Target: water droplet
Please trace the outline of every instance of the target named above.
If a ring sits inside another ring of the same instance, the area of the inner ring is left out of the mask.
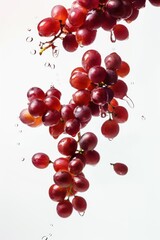
[[[31,56],[32,55],[35,55],[36,54],[36,50],[34,49],[30,51]]]
[[[52,47],[52,53],[53,57],[56,57],[54,58],[58,57],[59,53],[59,51],[58,47],[54,47],[53,49]]]
[[[48,237],[46,236],[44,236],[40,239],[44,240],[48,240]]]
[[[25,161],[25,158],[23,156],[22,161]]]
[[[131,84],[132,85],[136,84],[132,81]]]
[[[31,31],[31,28],[27,28],[27,31]]]
[[[18,142],[17,145],[20,146],[20,142]]]
[[[18,127],[20,125],[17,123],[16,122],[15,127]]]
[[[32,42],[33,41],[33,37],[29,36],[26,38],[26,42]]]
[[[84,216],[85,212],[86,211],[82,212],[78,212],[80,216]]]
[[[142,120],[146,120],[146,118],[143,114],[141,117]]]
[[[112,138],[108,138],[109,142],[110,141],[114,140]]]
[[[55,225],[51,224],[49,225],[52,227]]]
[[[19,133],[22,133],[22,130],[19,130]]]
[[[131,99],[127,96],[126,96],[122,99],[127,102],[127,103],[130,108],[134,108],[134,102],[131,100],[133,99]]]
[[[110,39],[113,44],[114,42],[115,44],[116,40],[115,36],[112,30],[110,33]]]
[[[49,237],[53,236],[52,235],[52,233],[49,233]]]
[[[40,42],[39,45],[40,48],[43,48],[44,43],[42,42]]]

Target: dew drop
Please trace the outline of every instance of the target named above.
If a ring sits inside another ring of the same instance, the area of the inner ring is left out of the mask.
[[[131,100],[128,96],[126,96],[122,99],[125,101],[126,101],[126,102],[130,108],[134,108],[134,105],[135,107],[133,100],[132,102],[132,98]]]
[[[32,42],[33,41],[33,37],[29,36],[26,38],[26,42]]]
[[[35,55],[36,54],[36,50],[34,49],[30,51],[31,56],[32,55]]]

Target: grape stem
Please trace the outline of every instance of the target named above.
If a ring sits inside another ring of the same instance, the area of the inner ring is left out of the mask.
[[[59,33],[53,37],[54,38],[49,41],[43,42],[45,43],[41,42],[41,46],[42,46],[39,52],[39,53],[41,56],[43,52],[47,49],[51,47],[52,47],[53,50],[56,46],[54,45],[54,41],[58,38],[62,40],[64,38],[60,35],[64,34],[68,33],[67,32],[63,30],[64,25],[61,24],[61,20],[60,22],[61,28]],[[43,46],[46,45],[48,46]]]

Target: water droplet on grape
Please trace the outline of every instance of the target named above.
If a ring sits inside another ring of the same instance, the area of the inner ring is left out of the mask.
[[[143,114],[141,117],[142,120],[146,120],[146,118]]]
[[[26,38],[26,42],[32,42],[33,41],[33,37],[29,36]]]
[[[80,216],[84,216],[85,212],[86,211],[82,212],[78,212]]]
[[[109,142],[110,141],[114,140],[112,138],[108,138]]]
[[[134,108],[134,102],[131,100],[133,99],[131,99],[127,96],[126,96],[122,99],[127,102],[127,103],[130,108]]]
[[[34,49],[30,51],[31,56],[32,55],[35,55],[36,54],[36,50]]]

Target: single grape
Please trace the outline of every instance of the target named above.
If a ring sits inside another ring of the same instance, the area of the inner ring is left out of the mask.
[[[65,24],[66,18],[67,20],[68,14],[67,9],[62,5],[56,5],[52,8],[51,13],[51,17],[54,19],[61,21],[62,24]]]
[[[47,107],[45,103],[43,103],[45,102],[39,99],[34,99],[30,102],[29,102],[28,106],[28,110],[31,115],[35,117],[43,116],[46,112],[47,111]]]
[[[115,172],[119,175],[126,175],[128,171],[128,168],[125,164],[121,163],[111,163],[111,164],[113,167]]]
[[[72,156],[75,152],[77,149],[77,143],[75,139],[71,137],[65,137],[61,139],[58,143],[58,151],[62,154],[68,156]]]
[[[91,99],[91,95],[90,91],[86,89],[81,89],[83,90],[79,90],[74,93],[73,93],[72,97],[74,102],[75,102],[76,105],[88,105],[88,103],[89,103]]]
[[[122,77],[126,77],[129,73],[130,71],[130,67],[128,63],[124,61],[122,61],[121,64],[120,68],[116,70],[118,76]]]
[[[112,87],[109,87],[113,90],[114,94],[114,97],[117,98],[123,99],[126,95],[127,97],[127,93],[128,89],[127,85],[124,81],[120,80],[119,80],[114,84],[110,86]]]
[[[89,107],[85,105],[79,105],[81,106],[77,106],[74,110],[74,114],[75,118],[77,118],[80,122],[81,123],[88,122],[90,121],[92,116],[91,111]]]
[[[32,162],[34,166],[41,169],[45,168],[49,165],[50,161],[49,156],[47,154],[40,152],[36,153],[32,156]]]
[[[82,161],[81,160],[81,159],[75,157],[69,162],[68,167],[68,168],[71,174],[77,175],[77,174],[81,173],[84,167],[84,165]]]
[[[110,119],[108,120],[107,120],[103,123],[101,127],[101,131],[104,137],[109,138],[107,139],[112,139],[116,137],[118,135],[119,131],[119,126],[117,122],[114,120]]]
[[[76,72],[72,75],[71,75],[70,79],[70,83],[72,87],[77,89],[79,90],[84,89],[88,87],[90,83],[90,80],[87,74],[88,73],[78,71]]]
[[[123,123],[127,121],[128,119],[128,112],[126,108],[122,106],[116,106],[118,107],[114,107],[112,114],[113,119],[117,122],[119,123]]]
[[[61,109],[61,115],[62,119],[66,121],[70,119],[73,119],[74,118],[73,109],[71,105],[72,104],[65,104],[67,105],[63,105]]]
[[[88,29],[84,26],[83,26],[79,28],[78,28],[76,32],[76,40],[80,46],[87,46],[94,42],[95,39],[97,34],[97,30],[92,30]]]
[[[107,69],[115,70],[119,69],[121,65],[121,61],[122,61],[120,56],[115,52],[113,52],[111,53],[105,57],[104,62]]]
[[[85,151],[84,154],[86,160],[86,164],[92,165],[96,165],[100,160],[100,156],[98,152],[95,150],[88,150],[90,151]]]
[[[48,110],[42,117],[42,121],[45,126],[51,126],[55,125],[59,123],[61,117],[60,112],[59,112],[56,110]]]
[[[72,176],[68,171],[62,170],[57,172],[56,172],[53,177],[53,179],[55,183],[56,184],[61,187],[65,187],[64,188],[68,187],[72,184],[73,178],[72,180]]]
[[[83,197],[79,196],[75,196],[72,200],[72,202],[73,208],[79,212],[84,212],[85,211],[87,207],[87,203],[85,199]]]
[[[45,94],[43,90],[41,88],[37,87],[33,87],[29,89],[27,93],[27,97],[29,101],[33,101],[31,100],[36,99],[44,100],[45,96]]]
[[[68,170],[69,158],[59,157],[61,158],[56,159],[53,163],[53,167],[56,172],[60,171],[61,169],[61,171],[64,170]]]
[[[98,138],[97,137],[94,133],[91,132],[87,132],[85,133],[80,137],[79,142],[80,147],[85,151],[93,150],[96,146],[98,142]]]
[[[160,0],[149,0],[150,3],[154,6],[159,7],[160,5]]]
[[[79,119],[73,118],[72,119],[68,119],[65,123],[64,128],[64,132],[72,136],[73,137],[75,137],[80,130],[81,126]]]
[[[40,21],[38,25],[37,26],[38,32],[40,36],[45,37],[55,36],[59,31],[60,29],[60,24],[59,20],[54,19],[50,17],[49,17],[47,18],[46,18]]]
[[[127,39],[129,37],[129,33],[128,29],[125,25],[121,24],[116,24],[113,28],[112,30],[114,34],[115,39],[118,40],[122,41]]]
[[[59,99],[55,96],[46,96],[44,100],[44,102],[48,110],[55,110],[59,111],[61,108],[61,104]]]
[[[90,68],[96,65],[99,65],[100,67],[101,63],[101,56],[99,52],[93,49],[87,51],[83,54],[82,59],[82,65],[85,70],[86,71],[88,72]]]
[[[83,24],[85,21],[86,16],[86,12],[83,11],[82,8],[74,7],[72,7],[69,12],[68,15],[68,19],[70,23],[74,26],[78,27],[78,28],[83,25]]]
[[[78,3],[82,6],[87,9],[93,9],[96,8],[94,9],[98,8],[99,2],[99,0],[77,0]]]
[[[70,33],[69,33],[63,38],[62,42],[64,49],[69,52],[73,52],[77,50],[78,46],[77,39],[76,41],[76,36],[74,34]]]
[[[103,19],[103,12],[96,9],[94,10],[93,10],[89,12],[88,13],[85,20],[84,26],[89,29],[92,30],[96,30],[101,27]]]
[[[120,0],[108,0],[106,6],[106,8],[109,14],[114,17],[117,18],[122,18],[124,14],[124,9],[123,2]]]
[[[94,66],[89,69],[88,75],[91,81],[95,84],[99,84],[104,83],[107,76],[107,74],[105,68],[101,67],[103,66],[96,66],[98,65]]]
[[[72,203],[68,200],[63,200],[65,201],[62,201],[57,204],[57,208],[56,209],[57,213],[60,217],[65,218],[69,217],[72,213],[73,209]]]
[[[108,31],[110,31],[117,22],[117,19],[109,14],[108,11],[104,11],[102,18],[101,26],[103,30]]]
[[[22,123],[29,125],[35,122],[35,117],[30,114],[28,110],[28,108],[23,109],[20,113],[19,118],[20,119]]]
[[[131,0],[132,4],[133,7],[137,9],[139,9],[145,7],[146,1],[147,0]]]
[[[48,96],[49,97],[53,97],[51,96],[56,97],[60,100],[61,96],[61,92],[56,88],[52,86],[53,87],[49,87],[51,88],[47,90],[46,93],[46,98]]]
[[[55,139],[57,139],[64,131],[64,123],[65,125],[64,121],[61,121],[60,119],[59,123],[55,124],[57,125],[51,126],[49,128],[49,132],[51,136]]]
[[[73,177],[73,189],[78,192],[84,192],[88,190],[89,186],[89,182],[85,177],[81,176],[77,176]]]
[[[67,192],[66,188],[63,188],[55,184],[52,184],[50,187],[48,192],[49,196],[53,201],[60,202],[64,200],[67,194]]]

